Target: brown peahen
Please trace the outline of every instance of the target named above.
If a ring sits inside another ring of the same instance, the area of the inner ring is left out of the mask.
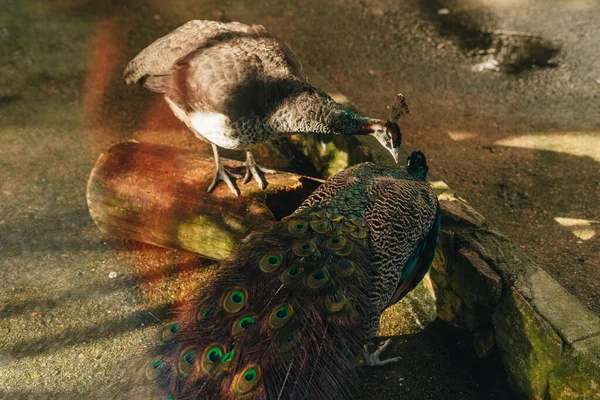
[[[286,44],[273,37],[263,26],[193,20],[154,42],[138,54],[127,66],[124,73],[125,83],[139,82],[152,91],[162,93],[175,114],[199,138],[211,143],[216,163],[215,177],[208,190],[212,191],[220,180],[225,182],[234,194],[239,195],[239,190],[232,179],[234,175],[224,169],[219,159],[218,147],[246,151],[247,172],[242,182],[246,183],[254,177],[261,189],[265,189],[267,182],[262,174],[275,172],[258,167],[249,149],[254,145],[284,136],[300,133],[355,135],[372,135],[390,152],[396,161],[401,141],[401,132],[395,120],[409,111],[400,94],[388,120],[373,119],[356,115],[307,82],[300,63]]]
[[[186,399],[350,399],[357,382],[357,367],[362,364],[381,365],[396,359],[380,360],[378,356],[389,342],[373,354],[367,354],[365,346],[375,335],[382,312],[409,292],[422,280],[433,258],[440,226],[440,210],[435,192],[425,180],[428,168],[423,153],[417,152],[410,155],[406,173],[370,163],[353,166],[331,178],[313,193],[295,213],[281,221],[269,231],[249,235],[235,254],[221,264],[216,275],[204,291],[178,311],[176,321],[165,326],[161,334],[165,343],[155,350],[140,370],[146,384],[135,389],[145,399],[157,394],[150,389],[160,387],[161,398]]]

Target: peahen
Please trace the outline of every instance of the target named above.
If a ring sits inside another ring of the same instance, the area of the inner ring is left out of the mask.
[[[380,360],[379,355],[389,341],[373,354],[366,353],[366,345],[375,335],[381,314],[385,308],[398,301],[421,281],[433,258],[440,226],[440,211],[435,192],[425,180],[428,168],[423,153],[415,152],[409,158],[407,173],[370,163],[354,166],[334,176],[314,192],[295,213],[278,223],[269,232],[249,234],[235,254],[221,264],[216,275],[197,298],[188,302],[178,311],[176,321],[166,325],[161,332],[164,343],[151,354],[139,371],[145,383],[134,390],[145,399],[158,394],[150,388],[160,388],[161,398],[186,399],[350,399],[354,390],[359,364],[382,365],[396,359]]]
[[[402,96],[398,96],[388,120],[366,118],[355,114],[336,102],[330,96],[308,84],[300,64],[286,44],[273,37],[263,26],[193,20],[154,42],[138,54],[126,67],[124,77],[126,84],[139,82],[152,91],[162,93],[175,114],[199,138],[211,143],[216,164],[215,178],[207,191],[211,192],[222,179],[234,194],[239,195],[239,190],[232,180],[233,174],[224,169],[219,159],[218,147],[246,151],[246,174],[242,182],[247,183],[254,177],[262,190],[267,184],[263,174],[275,171],[259,168],[249,149],[253,146],[282,136],[300,133],[329,133],[345,135],[372,135],[390,152],[396,161],[401,141],[401,133],[396,121],[408,109]]]

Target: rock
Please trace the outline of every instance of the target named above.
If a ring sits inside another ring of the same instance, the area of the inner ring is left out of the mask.
[[[475,332],[474,336],[473,341],[474,348],[478,357],[482,358],[486,357],[490,355],[495,346],[495,338],[494,333],[492,329],[482,329]]]
[[[540,270],[531,275],[525,284],[531,303],[542,317],[548,321],[566,342],[570,344],[582,339],[596,335],[600,335],[600,318],[586,308],[574,297],[570,294],[544,271]]]
[[[439,287],[446,289],[451,288],[451,278],[450,273],[452,269],[452,264],[454,260],[455,249],[454,248],[454,236],[452,232],[443,230],[440,233],[434,259],[430,268],[429,273],[431,280]]]
[[[571,346],[565,351],[560,363],[551,373],[549,381],[549,391],[551,399],[567,400],[592,399],[600,399],[600,336],[596,336],[580,341]]]
[[[506,369],[517,390],[530,399],[546,399],[546,394],[549,376],[561,358],[563,342],[548,323],[544,321],[527,301],[513,286],[499,303],[493,314],[493,323],[496,335],[496,341]]]
[[[502,291],[502,280],[489,265],[478,256],[473,250],[462,248],[458,253],[452,277],[452,288],[465,302],[469,307],[474,308],[482,307],[489,310],[499,302]]]
[[[434,282],[434,287],[436,295],[436,307],[438,318],[455,326],[462,327],[463,323],[461,316],[464,304],[461,298],[457,296],[455,292],[437,287]]]
[[[486,225],[485,218],[463,201],[456,198],[456,197],[446,194],[441,194],[439,197],[440,205],[442,212],[442,226],[459,225],[473,226],[477,227]]]

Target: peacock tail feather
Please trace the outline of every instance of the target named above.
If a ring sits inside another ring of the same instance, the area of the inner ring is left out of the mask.
[[[231,257],[222,263],[217,273],[198,297],[186,303],[177,313],[177,320],[166,325],[161,331],[160,338],[163,344],[152,353],[140,372],[143,381],[151,386],[160,385],[166,394],[162,398],[185,399],[347,399],[352,397],[364,346],[373,336],[373,325],[398,288],[412,275],[410,289],[419,282],[429,265],[431,248],[437,240],[439,217],[435,195],[427,183],[397,171],[369,163],[347,169],[320,187],[295,213],[281,221],[268,231],[249,235]],[[382,230],[405,225],[404,215],[421,223],[408,235],[403,235],[402,245],[385,255],[386,240],[376,239]],[[398,200],[398,193],[418,202],[417,195],[427,198],[415,214],[412,203]],[[379,211],[388,214],[381,218]]]

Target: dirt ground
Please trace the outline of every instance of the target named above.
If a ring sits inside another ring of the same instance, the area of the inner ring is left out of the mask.
[[[495,226],[526,250],[540,265],[589,308],[600,314],[600,107],[600,58],[596,52],[599,30],[600,6],[594,1],[418,1],[365,0],[359,1],[332,2],[329,7],[315,7],[311,1],[298,1],[280,8],[270,1],[257,2],[253,8],[245,2],[227,2],[226,15],[236,20],[257,22],[269,27],[291,44],[302,60],[314,67],[368,115],[380,116],[393,91],[401,91],[407,98],[412,115],[403,122],[403,146],[410,151],[421,148],[427,156],[432,171],[465,198]],[[487,59],[470,55],[478,44],[471,39],[481,32],[512,32],[534,33],[560,49],[548,64],[517,70],[476,70]]]
[[[142,88],[125,86],[120,75],[127,61],[156,38],[191,18],[221,18],[263,24],[289,43],[303,62],[314,68],[367,114],[381,118],[392,96],[400,90],[408,100],[412,116],[402,121],[404,149],[425,151],[433,173],[445,181],[501,231],[527,250],[544,269],[596,313],[600,313],[600,211],[600,61],[597,53],[600,7],[596,1],[471,0],[467,1],[393,0],[299,1],[118,1],[74,0],[35,1],[5,0],[0,18],[0,346],[0,398],[118,398],[114,383],[124,375],[121,360],[151,341],[151,326],[163,319],[171,291],[182,289],[170,283],[198,279],[192,265],[204,265],[192,256],[103,238],[89,216],[85,199],[87,177],[99,154],[116,142],[132,137],[146,141],[206,150],[169,112],[162,100]],[[407,399],[507,399],[506,377],[495,366],[478,364],[459,339],[435,327],[418,334],[398,337],[392,350],[409,363],[367,373],[368,381],[386,383],[378,398],[400,393]],[[535,56],[537,66],[493,64],[503,54],[481,54],[482,47],[492,46],[509,31],[533,32],[551,43],[542,45],[553,57]],[[153,289],[156,296],[140,306],[138,285]],[[368,385],[361,390],[361,397],[375,398]]]

